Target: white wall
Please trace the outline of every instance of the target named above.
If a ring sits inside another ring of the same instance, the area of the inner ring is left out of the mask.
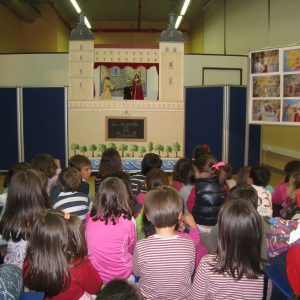
[[[8,54],[6,55],[0,55],[0,86],[68,86],[68,54]],[[243,68],[243,85],[247,84],[247,57],[231,56],[192,55],[184,55],[184,86],[202,85],[202,67],[239,68]],[[150,68],[148,76],[148,99],[157,99],[157,73],[155,68]],[[95,85],[99,85],[99,72],[96,68],[94,75],[96,80]],[[219,82],[219,84],[225,84],[229,82]]]
[[[222,68],[226,69],[235,68],[242,69],[242,85],[247,85],[247,64],[248,60],[246,56],[230,56],[208,55],[184,55],[184,86],[193,86],[202,85],[202,70],[204,67],[209,68]],[[226,73],[226,77],[224,77],[224,72],[222,69],[220,72],[214,71],[215,77],[211,78],[211,82],[208,81],[208,75],[210,74],[206,73],[205,84],[235,84],[236,78],[237,73],[229,70]]]
[[[68,53],[54,53],[52,54],[7,54],[0,55],[0,85],[3,86],[68,86]]]
[[[268,0],[253,0],[249,1],[239,0],[225,0],[226,5],[224,7],[224,0],[211,0],[204,11],[204,53],[209,54],[224,54],[224,34],[226,39],[226,54],[247,54],[249,50],[260,49],[266,47],[272,47],[285,46],[300,42],[300,37],[299,33],[300,21],[299,15],[300,9],[300,0],[270,0],[270,28],[268,28]]]

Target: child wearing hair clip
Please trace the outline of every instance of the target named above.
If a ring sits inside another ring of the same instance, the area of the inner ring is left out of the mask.
[[[78,217],[58,210],[49,209],[39,215],[34,224],[31,237],[29,241],[27,255],[23,268],[24,284],[29,290],[40,291],[45,292],[45,299],[59,300],[76,299],[82,300],[91,299],[95,299],[97,294],[101,287],[102,282],[98,274],[87,257],[87,248],[84,236],[84,226]]]
[[[202,243],[207,249],[209,253],[212,253],[214,248],[211,241],[210,234],[211,229],[217,222],[219,209],[225,201],[227,197],[227,190],[219,181],[219,169],[222,163],[218,163],[216,159],[211,155],[203,155],[194,160],[194,168],[196,180],[194,191],[192,190],[189,198],[187,202],[187,207],[193,216],[199,228]]]

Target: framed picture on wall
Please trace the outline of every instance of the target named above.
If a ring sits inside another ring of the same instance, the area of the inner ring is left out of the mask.
[[[292,74],[284,75],[284,97],[300,97],[300,73],[298,74]]]
[[[251,54],[251,72],[252,74],[261,73],[267,73],[278,72],[279,70],[279,50],[277,49],[275,50],[271,50],[265,51],[255,52]]]
[[[284,65],[283,71],[286,72],[291,72],[300,71],[300,48],[296,49],[294,49],[284,50],[284,55],[283,53],[284,60],[284,62],[283,67]]]
[[[283,102],[283,114],[282,121],[285,122],[300,123],[300,99],[296,100],[292,100],[284,99]]]
[[[276,122],[276,123],[280,122],[281,101],[279,100],[254,100],[253,102],[252,115],[253,113],[252,119],[256,121],[271,122]]]
[[[275,49],[271,49],[249,52],[249,58],[250,69],[249,71],[248,112],[249,124],[295,125],[300,125],[300,45]]]
[[[252,96],[257,98],[266,97],[280,97],[280,77],[279,75],[276,75],[272,76],[259,76],[253,77],[253,85],[252,92],[253,92]]]

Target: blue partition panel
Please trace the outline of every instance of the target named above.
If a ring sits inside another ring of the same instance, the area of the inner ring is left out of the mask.
[[[62,166],[65,166],[66,160],[66,140],[65,127],[66,121],[65,92],[63,87],[56,87],[54,88],[23,88],[23,118],[24,140],[24,155],[26,161],[31,161],[36,154],[43,153],[47,153],[60,160]]]
[[[255,165],[259,165],[260,163],[260,155],[261,135],[261,126],[259,125],[249,125],[249,136],[248,161],[248,165],[254,166]]]
[[[14,163],[18,162],[18,132],[17,109],[17,88],[0,88],[0,128],[1,136],[0,159],[0,170],[8,170]]]
[[[193,87],[185,89],[185,94],[185,157],[191,157],[194,146],[198,144],[209,144],[212,150],[212,152],[220,161],[222,158],[222,149],[223,127],[223,87]]]
[[[229,145],[228,154],[228,162],[232,165],[234,175],[238,172],[240,168],[244,166],[245,142],[246,118],[246,87],[230,87],[229,98],[229,138],[228,147]]]

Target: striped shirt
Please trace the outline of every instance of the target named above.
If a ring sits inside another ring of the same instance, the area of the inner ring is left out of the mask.
[[[215,274],[211,266],[214,264],[214,259],[217,255],[205,255],[202,259],[196,273],[193,284],[190,299],[195,300],[199,300],[203,299],[210,300],[255,300],[262,299],[263,295],[264,279],[263,274],[257,279],[248,279],[244,276],[241,280],[237,280],[227,274]],[[267,299],[270,299],[271,284],[269,282],[268,289]]]
[[[86,216],[86,215],[89,211],[90,201],[88,197],[84,194],[80,192],[60,192],[60,193],[56,199],[52,201],[52,205],[54,209],[59,209],[66,213],[70,213],[71,214],[76,215],[83,221],[85,220]]]
[[[195,265],[195,243],[190,239],[177,236],[169,238],[164,238],[154,235],[138,242],[135,249],[133,261],[133,273],[138,276],[140,276],[140,290],[146,299],[187,299],[191,288],[191,277],[194,271]]]
[[[141,173],[137,173],[139,174],[132,175],[130,178],[130,181],[132,189],[135,195],[137,195],[142,192],[147,192],[147,190],[145,186],[145,180],[146,176]]]

